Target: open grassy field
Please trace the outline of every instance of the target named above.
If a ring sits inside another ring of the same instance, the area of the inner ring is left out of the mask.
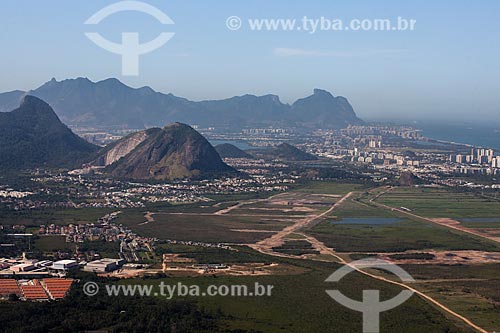
[[[155,211],[168,213],[169,212],[192,213],[213,213],[219,210],[227,208],[232,206],[238,204],[238,201],[229,200],[231,201],[211,202],[200,202],[189,204],[164,205],[159,208],[155,207],[155,208],[148,207],[146,208]]]
[[[493,222],[490,223],[486,222],[466,222],[460,221],[460,224],[465,227],[469,228],[480,229],[500,229],[500,223],[498,222]]]
[[[248,200],[255,199],[264,199],[276,194],[280,192],[251,192],[253,193],[223,194],[219,194],[209,195],[205,196],[217,202],[234,201]]]
[[[315,250],[310,243],[304,240],[286,240],[284,244],[278,247],[273,247],[273,251],[286,254],[299,256],[306,254],[319,254],[319,252]]]
[[[473,265],[469,266],[461,265],[402,265],[402,268],[411,274],[417,281],[414,285],[416,288],[427,293],[439,301],[471,319],[478,324],[492,332],[500,330],[500,264],[486,264],[484,265]]]
[[[411,220],[403,214],[376,207],[368,203],[355,201],[356,197],[352,200],[347,200],[328,217],[307,232],[339,252],[396,252],[410,250],[434,249],[441,250],[470,250],[499,251],[500,247],[494,243],[472,236],[429,223]],[[339,224],[335,222],[346,218],[400,218],[401,222],[380,225],[366,224]]]
[[[401,207],[405,207],[412,210],[416,214],[422,216],[435,218],[439,217],[446,218],[465,218],[500,217],[500,201],[493,198],[488,198],[484,197],[479,194],[455,192],[447,189],[425,188],[403,188],[399,187],[387,192],[377,199],[377,201],[386,205],[397,208]]]
[[[145,224],[144,212],[137,210],[128,210],[119,216],[116,222],[126,225],[139,234],[148,237],[156,237],[162,239],[189,240],[198,241],[213,242],[246,243],[255,242],[270,236],[273,231],[277,232],[292,222],[285,219],[268,217],[240,216],[221,215],[177,214],[165,213],[161,212],[153,215],[154,222]],[[248,230],[243,232],[239,230]]]
[[[4,211],[0,212],[0,224],[9,225],[17,225],[35,226],[51,224],[61,225],[76,224],[95,223],[97,219],[114,210],[111,209],[99,208],[85,208],[83,209],[68,209],[56,210],[52,209],[27,211]]]
[[[344,195],[352,191],[360,191],[366,188],[366,186],[362,184],[342,183],[331,182],[325,181],[311,181],[296,189],[296,191],[305,193],[318,194],[335,194]]]
[[[192,297],[187,299],[214,313],[224,313],[223,332],[361,332],[362,315],[338,304],[324,292],[328,289],[339,289],[348,296],[360,300],[364,289],[381,289],[382,300],[390,298],[399,292],[400,288],[353,272],[338,284],[326,283],[325,279],[338,268],[339,264],[288,259],[265,255],[245,247],[237,246],[238,251],[169,244],[159,242],[154,255],[147,259],[158,263],[162,254],[173,253],[194,259],[199,263],[278,263],[293,266],[294,270],[277,275],[249,276],[206,275],[198,277],[139,278],[117,282],[128,284],[140,283],[157,285],[161,281],[174,286],[177,282],[204,287],[211,285],[245,284],[251,287],[256,282],[274,287],[272,296],[254,297]],[[216,216],[215,212],[238,205],[243,198],[223,197],[225,201],[161,207],[151,210],[153,220],[147,221],[144,216],[146,209],[125,209],[116,221],[129,227],[140,235],[168,239],[236,243],[252,243],[268,237],[297,220],[289,215],[315,215],[324,211],[349,191],[365,191],[363,185],[313,182],[306,186],[274,198],[282,202],[258,201]],[[429,223],[410,220],[401,214],[348,199],[321,222],[306,231],[337,251],[354,252],[392,252],[429,249],[451,250],[468,249],[492,251],[499,250],[494,244]],[[401,306],[381,314],[381,332],[437,333],[468,332],[461,325],[457,325],[424,300],[414,296]],[[481,303],[489,288],[495,286],[494,266],[484,270],[482,276],[489,278],[483,288],[480,283],[463,285],[423,285],[431,294],[441,298],[454,309],[471,313],[471,317],[490,327],[495,327],[498,320],[492,317],[492,303]],[[292,233],[283,245],[274,249],[279,252],[298,255],[312,252],[311,246],[299,233]],[[360,218],[364,217],[401,218],[400,222],[380,225],[358,224],[331,224],[344,218]],[[60,222],[84,219],[96,219],[107,212],[95,211],[88,215],[72,212],[59,216]],[[464,301],[460,304],[439,290],[452,287],[452,292]],[[434,271],[419,271],[414,265],[408,269],[421,279]],[[436,267],[435,273],[461,276],[458,271],[452,272]],[[100,250],[111,256],[115,249],[104,244]],[[474,306],[486,315],[473,317]],[[462,297],[462,293],[475,297],[473,303]],[[468,269],[465,276],[475,273]],[[40,247],[53,245],[41,243]]]
[[[88,251],[92,250],[101,255],[101,257],[118,258],[118,254],[120,247],[119,242],[93,241],[87,241],[83,243],[65,243],[65,236],[53,235],[48,235],[46,236],[40,236],[34,240],[32,248],[35,251],[39,251],[44,253],[61,251],[74,252],[77,245],[80,251]]]
[[[257,215],[266,216],[287,217],[298,218],[303,217],[311,213],[310,211],[288,209],[281,207],[250,207],[244,206],[241,208],[230,211],[227,215]]]
[[[54,252],[59,250],[66,251],[73,251],[75,248],[75,244],[65,242],[66,236],[61,236],[52,235],[48,236],[41,236],[34,240],[33,247],[34,250],[38,250],[42,252]]]
[[[325,195],[319,194],[312,194],[292,191],[292,192],[283,193],[264,200],[243,202],[235,209],[234,209],[227,213],[236,215],[247,214],[274,215],[289,216],[302,217],[313,214],[318,214],[328,209],[334,203],[343,195],[337,195],[329,194]]]
[[[324,282],[326,278],[340,266],[335,264],[319,263],[279,259],[278,260],[306,268],[306,273],[298,274],[267,276],[246,276],[242,277],[220,276],[209,276],[186,278],[172,278],[162,279],[166,284],[174,285],[178,282],[188,285],[197,285],[204,289],[210,285],[246,285],[252,289],[256,281],[262,285],[274,285],[272,296],[250,297],[187,297],[198,305],[211,311],[220,311],[227,316],[222,328],[228,331],[257,332],[361,332],[362,317],[361,313],[350,310],[338,304],[327,295],[325,290],[338,289],[346,295],[360,301],[363,289],[381,289],[381,299],[391,298],[401,290],[397,287],[376,281],[356,273],[352,273],[337,284]],[[399,333],[404,332],[414,333],[429,332],[465,332],[443,316],[440,312],[419,298],[415,296],[402,305],[381,315],[381,332]],[[120,283],[142,283],[156,285],[162,280],[153,280],[131,279]],[[267,256],[263,256],[262,260],[265,261]],[[275,257],[266,260],[277,260]]]
[[[358,217],[362,218],[367,217],[394,218],[403,216],[396,212],[386,211],[388,210],[381,209],[375,206],[367,204],[363,202],[356,201],[357,197],[354,197],[353,200],[347,200],[330,214],[331,217],[336,217],[337,219],[346,218],[354,218]]]
[[[92,250],[99,254],[104,258],[119,258],[120,245],[119,242],[108,242],[100,240],[96,241],[87,241],[83,243],[78,243],[79,250],[84,251],[88,251]]]
[[[271,263],[275,261],[272,257],[264,256],[258,252],[252,250],[245,246],[237,246],[233,247],[238,251],[233,251],[215,248],[207,248],[196,246],[173,244],[160,244],[155,247],[155,252],[158,262],[161,262],[161,254],[179,254],[181,257],[194,259],[198,263],[223,263],[227,264],[238,263]]]
[[[455,279],[459,277],[466,279],[500,279],[500,264],[486,264],[482,265],[401,265],[401,267],[408,271],[415,279],[423,280],[442,279]]]
[[[340,252],[400,252],[408,250],[421,250],[425,249],[448,250],[472,250],[495,251],[500,250],[495,244],[457,232],[429,224],[408,220],[401,222],[385,225],[333,224],[329,220],[317,225],[307,232],[322,242]]]
[[[134,209],[126,210],[119,217],[116,223],[122,223],[141,235],[163,239],[189,240],[211,242],[240,243],[253,243],[271,236],[273,232],[277,232],[301,219],[319,214],[325,211],[342,197],[338,194],[317,194],[302,192],[293,191],[272,196],[264,199],[253,199],[245,201],[231,201],[172,206],[153,211],[151,215],[154,221],[146,223],[143,210]],[[336,184],[330,184],[330,188],[341,187],[334,192],[342,192],[356,185]]]
[[[497,244],[500,239],[500,201],[493,197],[488,197],[478,193],[464,193],[455,191],[451,189],[435,188],[402,188],[398,187],[386,192],[377,198],[377,202],[381,203],[387,206],[399,209],[410,210],[412,214],[431,219],[435,222],[454,228],[462,229],[467,232],[482,236],[482,238],[486,238]]]

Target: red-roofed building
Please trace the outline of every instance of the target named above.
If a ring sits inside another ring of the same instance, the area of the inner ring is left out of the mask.
[[[15,279],[0,279],[0,296],[4,296],[2,297],[8,296],[12,294],[14,294],[18,296],[21,296],[21,291],[17,282]]]
[[[51,299],[61,299],[65,297],[70,289],[74,279],[54,278],[47,278],[42,280],[42,284],[45,288]]]

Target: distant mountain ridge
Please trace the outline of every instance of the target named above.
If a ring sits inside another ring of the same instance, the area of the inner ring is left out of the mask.
[[[313,95],[298,100],[291,105],[282,103],[277,95],[266,95],[262,96],[246,95],[220,100],[194,101],[168,94],[157,92],[149,87],[132,88],[113,78],[92,83],[87,77],[60,81],[54,79],[27,93],[47,101],[54,109],[64,123],[74,126],[87,127],[121,127],[137,129],[161,126],[166,123],[179,122],[206,127],[229,128],[261,127],[266,126],[282,126],[302,128],[343,128],[350,124],[359,124],[363,122],[356,115],[346,98],[333,95],[327,91],[315,89]],[[20,90],[0,94],[0,111],[7,111],[16,107],[19,100],[25,93]]]
[[[13,91],[4,93],[0,93],[0,112],[9,112],[13,110],[18,107],[21,102],[22,98],[26,95],[26,92],[18,90]]]
[[[72,132],[67,126],[63,124],[50,106],[42,100],[28,95],[23,98],[19,107],[13,111],[0,113],[0,169],[19,169],[45,167],[76,167],[97,152],[99,147],[89,143]]]
[[[222,144],[217,145],[213,148],[215,148],[221,158],[253,158],[253,156],[233,145],[228,143],[224,143]]]
[[[287,143],[282,143],[269,149],[261,150],[254,150],[250,152],[260,158],[271,160],[294,161],[310,161],[319,159],[314,155],[313,155],[301,150],[294,146]]]

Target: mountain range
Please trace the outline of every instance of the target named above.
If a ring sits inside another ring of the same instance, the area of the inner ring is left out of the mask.
[[[20,106],[13,111],[0,113],[0,169],[17,169],[41,167],[76,167],[97,152],[100,147],[91,144],[73,133],[67,126],[63,124],[50,106],[42,100],[32,96],[25,96],[22,100]]]
[[[131,134],[102,148],[89,143],[72,132],[67,126],[62,123],[52,108],[39,98],[28,95],[23,98],[19,107],[13,111],[0,113],[0,171],[15,171],[38,168],[78,168],[83,165],[99,167],[105,173],[118,178],[169,180],[188,178],[208,178],[228,174],[234,174],[238,172],[224,163],[212,145],[200,134],[188,125],[175,122],[162,128],[152,128]]]
[[[315,89],[312,95],[298,100],[292,104],[282,103],[277,95],[266,95],[262,96],[246,95],[220,100],[194,101],[168,94],[157,92],[149,87],[132,88],[113,78],[97,82],[93,82],[86,78],[78,78],[59,81],[52,79],[36,89],[26,92],[17,90],[0,94],[0,112],[10,111],[16,107],[23,96],[27,94],[38,97],[50,104],[63,122],[71,126],[81,127],[142,129],[161,126],[167,123],[178,122],[205,127],[215,127],[219,129],[239,129],[247,127],[295,127],[299,129],[324,128],[343,128],[350,124],[359,124],[363,122],[356,115],[347,99],[340,96],[334,96],[325,90]]]
[[[39,98],[28,95],[23,98],[19,107],[13,111],[0,113],[0,170],[18,170],[44,167],[51,168],[77,168],[81,166],[98,168],[104,173],[117,178],[166,180],[211,178],[226,175],[236,175],[237,171],[223,162],[221,157],[236,157],[253,158],[253,156],[230,144],[223,144],[214,148],[203,136],[190,126],[179,122],[173,123],[161,128],[151,128],[130,134],[102,148],[89,143],[78,136],[62,123],[52,108]],[[285,142],[270,149],[255,151],[255,156],[266,159],[292,161],[313,160],[317,158]]]

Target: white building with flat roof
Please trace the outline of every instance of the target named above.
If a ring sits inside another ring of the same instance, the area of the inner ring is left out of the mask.
[[[10,267],[10,270],[14,272],[25,272],[30,271],[35,269],[35,267],[33,264],[27,263],[24,263],[20,264],[14,265]]]
[[[78,267],[78,264],[76,260],[62,260],[54,262],[51,268],[55,270],[61,270],[65,271]]]
[[[121,266],[126,262],[122,259],[102,258],[104,259],[97,260],[87,263],[87,264],[84,268],[85,271],[100,273],[111,272],[121,267]]]

